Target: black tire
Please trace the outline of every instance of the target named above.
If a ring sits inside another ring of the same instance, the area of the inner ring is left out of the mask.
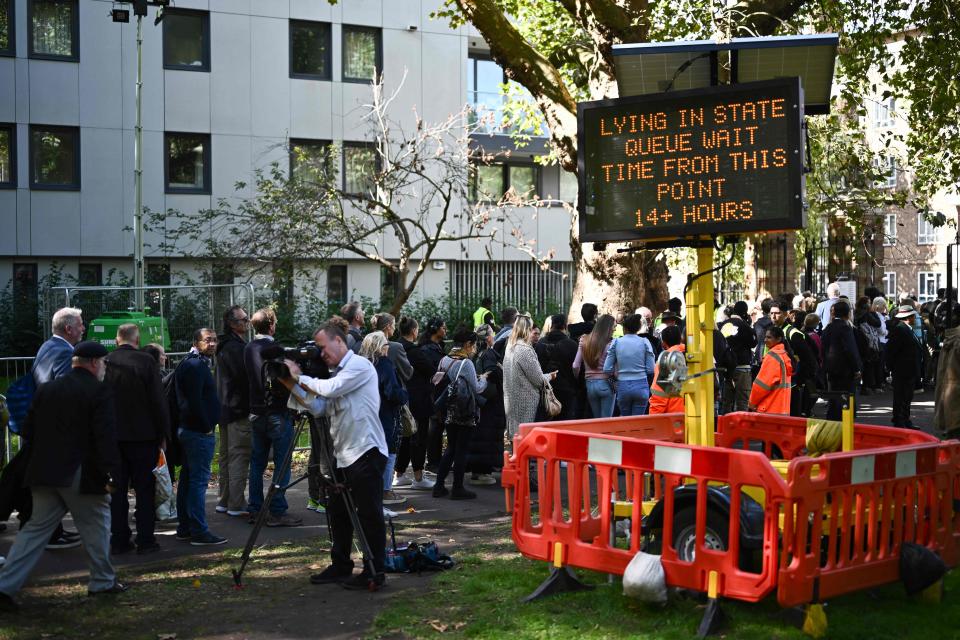
[[[673,532],[673,546],[677,553],[679,560],[686,562],[693,562],[695,558],[696,528],[696,506],[690,506],[676,513],[674,517]],[[729,525],[726,518],[713,509],[708,508],[704,544],[709,548],[721,551],[728,549],[728,531]]]

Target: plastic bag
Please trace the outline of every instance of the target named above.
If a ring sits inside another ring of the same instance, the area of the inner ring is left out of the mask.
[[[155,478],[155,495],[156,515],[157,519],[162,521],[177,518],[176,505],[176,494],[174,490],[170,472],[165,453],[162,448],[160,449],[157,464],[153,470],[153,474]]]
[[[667,591],[664,571],[660,561],[660,556],[645,553],[640,551],[634,557],[628,565],[623,576],[623,592],[625,596],[636,598],[646,602],[663,603],[667,602]]]

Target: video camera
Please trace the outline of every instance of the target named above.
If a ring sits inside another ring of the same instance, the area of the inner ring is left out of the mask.
[[[287,347],[277,344],[270,345],[262,350],[264,380],[271,382],[281,378],[288,378],[292,375],[283,360],[291,360],[298,363],[305,374],[309,375],[316,370],[319,362],[320,350],[313,341],[302,341],[295,347]]]

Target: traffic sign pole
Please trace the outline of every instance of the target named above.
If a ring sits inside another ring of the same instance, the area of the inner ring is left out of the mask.
[[[707,247],[697,248],[698,272],[703,274],[691,283],[686,295],[687,318],[686,323],[686,350],[689,375],[684,387],[686,444],[709,446],[714,446],[714,415],[713,314],[714,287],[712,273],[714,258],[714,249],[711,242]]]

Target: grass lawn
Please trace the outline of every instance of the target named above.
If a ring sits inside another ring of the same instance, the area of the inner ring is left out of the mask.
[[[377,619],[370,636],[380,638],[507,638],[511,640],[556,638],[585,639],[616,638],[685,639],[694,638],[704,607],[693,600],[675,597],[664,607],[644,604],[622,596],[620,584],[607,585],[607,576],[578,570],[581,580],[597,586],[594,591],[552,596],[527,605],[520,602],[549,574],[547,564],[524,559],[516,553],[507,528],[501,526],[492,531],[492,540],[459,555],[457,568],[435,577],[431,591],[414,598],[393,599]],[[830,638],[960,638],[960,578],[955,571],[946,578],[947,598],[939,605],[908,598],[899,584],[832,600],[827,607]],[[756,605],[725,601],[722,606],[730,621],[723,634],[726,638],[807,638],[802,632],[781,619],[782,613],[774,598]]]

